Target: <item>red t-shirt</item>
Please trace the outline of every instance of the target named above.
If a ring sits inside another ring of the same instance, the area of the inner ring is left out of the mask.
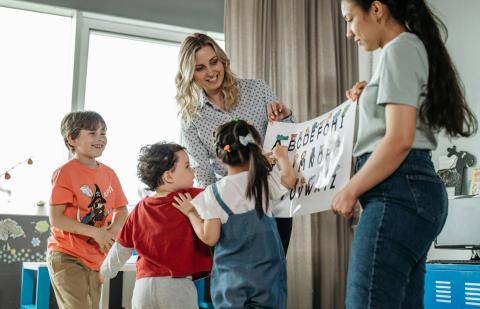
[[[211,269],[212,261],[210,248],[197,238],[188,218],[172,205],[173,197],[179,193],[175,192],[163,197],[148,197],[139,202],[129,215],[117,240],[123,247],[136,249],[138,256],[136,265],[137,269],[136,278],[151,277],[182,277],[191,276],[195,279],[207,276]],[[193,197],[204,190],[193,188],[178,192],[188,192]]]
[[[53,207],[57,205],[66,205],[64,215],[83,223],[98,227],[106,225],[112,220],[113,208],[125,207],[128,203],[115,172],[107,166],[99,162],[97,168],[91,168],[74,159],[59,168],[53,173],[52,180],[53,186],[49,204]],[[77,257],[83,264],[92,269],[98,271],[100,266],[104,259],[105,255],[94,240],[86,236],[70,233],[52,226],[51,235],[48,241],[48,249],[52,251],[59,251]]]

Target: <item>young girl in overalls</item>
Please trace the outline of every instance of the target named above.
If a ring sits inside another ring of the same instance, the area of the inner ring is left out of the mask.
[[[216,309],[229,308],[273,308],[278,309],[287,308],[287,282],[285,257],[277,229],[269,205],[273,201],[277,201],[295,185],[296,174],[288,158],[286,147],[280,145],[272,150],[277,165],[273,168],[262,152],[259,133],[244,120],[235,120],[220,126],[215,133],[216,156],[227,167],[228,175],[208,187],[193,199],[188,194],[176,196],[174,205],[188,217],[198,237],[206,244],[214,247],[214,262],[211,278],[211,295],[213,304]]]

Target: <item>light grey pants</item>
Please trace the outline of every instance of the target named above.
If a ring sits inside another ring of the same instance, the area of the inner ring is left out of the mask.
[[[136,280],[132,300],[132,309],[198,309],[197,296],[196,288],[192,280],[188,278],[154,277],[149,277]]]

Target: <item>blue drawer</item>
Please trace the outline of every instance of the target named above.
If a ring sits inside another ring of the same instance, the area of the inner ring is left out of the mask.
[[[442,308],[456,309],[467,308],[469,309],[476,308],[480,309],[480,264],[427,264],[425,280],[425,292],[424,301],[426,309],[444,309]]]

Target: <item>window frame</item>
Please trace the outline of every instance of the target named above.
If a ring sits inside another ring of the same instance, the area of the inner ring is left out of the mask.
[[[205,33],[214,39],[224,41],[225,39],[224,33],[207,31],[177,26],[108,15],[88,12],[80,10],[30,2],[13,0],[0,0],[0,7],[23,10],[72,18],[73,38],[72,37],[71,56],[73,59],[71,98],[70,107],[70,111],[83,110],[85,105],[85,100],[87,76],[89,45],[90,32],[106,32],[112,35],[136,37],[146,40],[151,40],[176,44],[181,44],[186,37],[195,32]],[[21,214],[30,213],[36,213],[36,211],[29,210],[22,208]],[[8,207],[2,210],[2,212],[9,212]]]
[[[117,34],[121,36],[131,36],[159,41],[181,44],[185,37],[195,32],[205,33],[214,39],[224,41],[224,34],[219,32],[203,31],[202,30],[127,18],[95,13],[43,4],[13,0],[0,0],[0,6],[49,14],[71,17],[74,24],[73,55],[73,79],[71,102],[71,110],[83,110],[85,99],[86,84],[88,60],[89,42],[89,36],[91,31],[107,32],[111,34]]]
[[[103,32],[107,32],[114,35],[136,37],[144,39],[179,44],[190,34],[196,32],[204,32],[216,39],[224,40],[223,33],[201,31],[201,30],[143,21],[136,20],[120,17],[116,17],[93,13],[76,11],[75,20],[76,25],[74,61],[74,73],[72,92],[72,110],[83,110],[85,99],[86,83],[88,60],[89,40],[90,32],[94,31]]]

